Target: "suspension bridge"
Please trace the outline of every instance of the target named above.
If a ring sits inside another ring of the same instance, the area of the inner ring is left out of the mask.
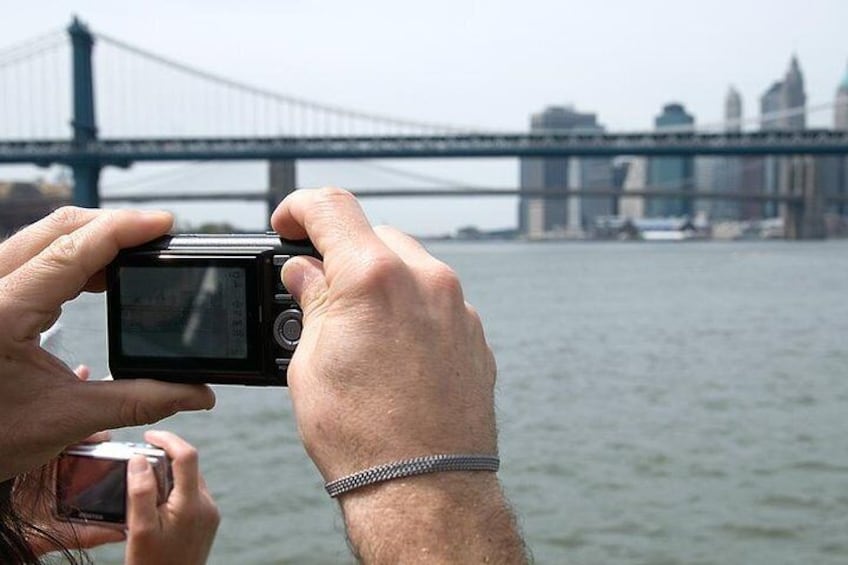
[[[353,110],[287,95],[242,83],[167,58],[101,33],[94,33],[76,19],[67,30],[59,30],[0,51],[0,164],[64,165],[73,171],[73,199],[79,206],[100,206],[100,172],[106,167],[126,167],[143,162],[268,160],[272,165],[268,191],[156,195],[155,199],[217,199],[266,200],[271,210],[284,195],[295,188],[295,167],[298,160],[416,158],[527,157],[542,158],[636,156],[815,156],[848,154],[848,132],[823,129],[738,132],[679,130],[621,133],[591,131],[499,132],[476,127],[424,122]],[[755,201],[784,204],[786,219],[797,237],[805,237],[805,226],[820,222],[826,202],[846,203],[845,195],[821,195],[813,185],[776,195],[742,190],[716,192],[653,188],[622,193],[614,189],[510,189],[462,186],[423,189],[358,191],[361,197],[468,196],[520,195],[525,197],[564,198],[575,196],[594,198],[672,197]],[[137,201],[154,198],[149,195],[123,193],[120,200]],[[97,46],[97,78],[95,82],[95,42]]]

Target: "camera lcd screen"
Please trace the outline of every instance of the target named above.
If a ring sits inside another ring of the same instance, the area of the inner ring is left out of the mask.
[[[248,357],[246,275],[244,267],[210,266],[197,267],[141,266],[125,266],[120,268],[120,315],[121,351],[125,356],[148,358],[199,358],[244,359]]]
[[[126,461],[66,455],[59,458],[57,473],[57,507],[59,516],[119,523],[125,521],[126,505]]]

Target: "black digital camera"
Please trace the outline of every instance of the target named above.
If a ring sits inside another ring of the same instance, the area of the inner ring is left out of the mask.
[[[302,311],[281,283],[281,267],[289,258],[298,255],[320,256],[308,241],[283,241],[275,234],[198,235],[192,234],[166,236],[139,247],[122,250],[107,269],[107,306],[110,370],[114,378],[152,378],[171,382],[285,386],[288,365],[299,341],[302,327]]]
[[[165,451],[152,445],[108,441],[103,443],[73,445],[61,453],[56,464],[55,479],[56,504],[55,513],[60,520],[123,527],[126,522],[127,500],[127,463],[134,454],[144,455],[150,463],[157,481],[157,504],[162,504],[169,496],[173,483],[170,462]]]

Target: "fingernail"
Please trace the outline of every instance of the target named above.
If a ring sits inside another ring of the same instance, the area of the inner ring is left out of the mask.
[[[149,468],[149,463],[145,457],[141,456],[133,456],[130,460],[128,464],[128,470],[129,474],[140,474],[146,472]]]
[[[143,210],[139,212],[143,217],[152,219],[161,220],[165,219],[170,220],[172,216],[170,212],[159,210]]]
[[[282,281],[285,287],[296,299],[302,294],[302,290],[306,283],[306,277],[305,268],[296,261],[288,261],[283,266],[281,274]]]

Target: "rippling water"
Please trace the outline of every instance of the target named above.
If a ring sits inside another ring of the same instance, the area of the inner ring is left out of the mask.
[[[515,243],[433,244],[430,250],[460,272],[468,300],[479,308],[499,364],[498,402],[503,464],[501,475],[534,555],[539,563],[710,564],[848,563],[848,241],[817,242],[644,244],[574,243],[526,244]],[[224,515],[211,563],[350,563],[340,517],[298,441],[287,391],[218,386],[218,405],[211,413],[178,415],[159,426],[178,432],[200,448],[204,473]],[[106,373],[104,307],[100,297],[83,297],[66,308],[58,348],[69,363],[85,362]],[[97,562],[120,562],[119,547],[94,552]],[[119,437],[139,438],[140,430],[130,430]]]

